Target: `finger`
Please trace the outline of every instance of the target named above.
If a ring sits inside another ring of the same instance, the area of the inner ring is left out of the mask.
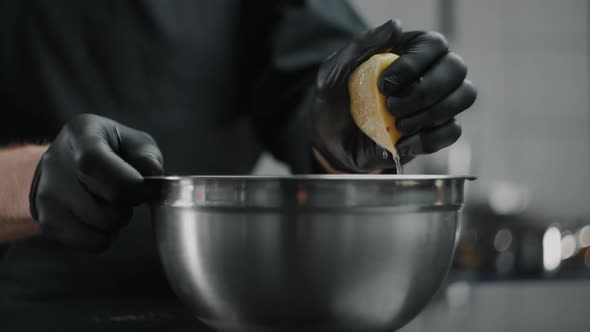
[[[121,207],[109,204],[85,190],[84,185],[81,187],[70,187],[71,193],[67,196],[72,198],[65,202],[54,194],[46,190],[50,186],[40,186],[36,196],[35,203],[38,207],[42,202],[49,202],[44,204],[44,206],[55,205],[62,208],[66,206],[77,221],[84,224],[89,227],[104,233],[108,234],[116,232],[129,221],[132,215],[132,209],[128,207]],[[40,181],[47,180],[43,177]]]
[[[455,120],[451,120],[441,126],[421,131],[414,135],[401,139],[397,144],[398,154],[406,156],[413,156],[433,153],[451,145],[452,144],[457,141],[461,134],[461,128]]]
[[[467,74],[467,68],[460,56],[455,53],[449,53],[444,56],[432,67],[416,82],[409,88],[408,95],[403,97],[389,97],[387,101],[388,108],[393,115],[399,118],[408,116],[433,105],[443,99],[461,85]]]
[[[388,52],[397,44],[398,44],[403,34],[400,20],[390,20],[382,25],[368,32],[356,41],[355,53],[356,55],[353,62],[353,70],[374,55],[380,53]]]
[[[99,198],[108,202],[115,202],[124,198],[130,194],[128,189],[140,185],[143,181],[143,177],[139,171],[134,168],[115,153],[109,145],[103,142],[96,142],[86,148],[76,156],[75,162],[78,178],[84,187]]]
[[[477,96],[477,92],[471,81],[465,80],[462,85],[450,94],[443,100],[431,107],[411,116],[399,119],[396,122],[397,127],[404,136],[410,136],[423,129],[439,126],[450,120],[460,113],[469,108],[474,102]]]
[[[43,236],[54,240],[68,246],[84,249],[94,252],[100,252],[105,250],[110,245],[111,239],[107,234],[87,226],[81,223],[77,222],[77,217],[66,207],[56,202],[45,200],[40,204],[45,205],[40,209],[39,222]]]
[[[404,33],[399,43],[393,48],[392,52],[401,56],[387,68],[383,73],[379,82],[379,88],[382,93],[387,96],[395,95],[401,92],[421,76],[440,58],[448,52],[448,44],[445,38],[440,34],[436,32],[429,31],[427,32],[410,32]]]
[[[150,134],[124,126],[117,126],[115,129],[118,135],[119,145],[119,150],[121,157],[137,170],[144,176],[157,176],[164,174],[163,167],[164,161],[160,150],[156,142]]]
[[[130,221],[133,211],[131,207],[124,207],[114,206],[103,201],[98,200],[88,192],[82,190],[76,197],[76,202],[71,208],[72,213],[75,215],[80,222],[94,229],[107,234],[112,234],[118,231]]]
[[[117,134],[120,136],[120,152],[125,160],[136,169],[144,176],[159,176],[164,174],[163,166],[164,162],[162,154],[156,142],[149,134],[127,127],[121,127]],[[138,184],[134,184],[127,189],[130,194],[126,199],[127,204],[136,205],[146,202],[154,198],[154,194],[153,187],[144,181]]]
[[[376,28],[370,30],[363,35],[355,39],[342,49],[326,59],[318,72],[316,85],[320,91],[330,91],[348,83],[348,78],[353,71],[362,63],[369,59],[372,55],[389,51],[398,42],[402,35],[401,23],[396,20],[391,20]]]

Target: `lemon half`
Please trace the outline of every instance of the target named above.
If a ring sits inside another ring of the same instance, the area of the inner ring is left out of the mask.
[[[375,55],[355,69],[349,80],[350,110],[355,123],[365,134],[380,146],[397,156],[395,144],[401,136],[395,124],[395,118],[388,112],[386,104],[386,97],[382,95],[378,88],[378,80],[383,71],[396,60],[399,56],[392,53],[384,53]]]

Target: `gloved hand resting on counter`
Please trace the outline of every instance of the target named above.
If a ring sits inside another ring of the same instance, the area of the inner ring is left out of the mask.
[[[124,126],[112,120],[94,115],[84,114],[76,117],[63,127],[61,131],[41,159],[37,167],[30,192],[30,207],[33,218],[39,222],[44,234],[67,245],[98,251],[105,249],[110,243],[114,234],[131,219],[133,206],[144,202],[148,191],[142,189],[143,175],[163,175],[163,158],[157,145],[151,136],[143,132]]]
[[[448,44],[444,37],[437,32],[423,31],[403,32],[399,21],[390,21],[356,39],[324,61],[318,72],[312,117],[313,126],[312,133],[315,148],[333,169],[343,172],[364,173],[379,170],[396,168],[390,154],[388,158],[383,157],[383,149],[377,145],[356,126],[350,114],[348,87],[349,77],[356,68],[375,54],[389,52],[401,56],[384,71],[378,83],[379,90],[387,97],[387,107],[396,119],[398,129],[403,136],[395,145],[403,163],[416,156],[435,152],[454,143],[461,136],[461,129],[454,117],[471,106],[476,98],[476,90],[470,81],[466,80],[467,68],[460,56],[448,50]]]

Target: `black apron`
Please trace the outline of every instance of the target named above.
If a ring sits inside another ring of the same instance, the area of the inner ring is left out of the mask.
[[[156,139],[164,155],[166,174],[249,174],[262,149],[269,150],[299,173],[310,171],[310,147],[303,134],[306,113],[302,101],[313,81],[315,71],[321,60],[366,27],[345,1],[333,0],[298,1],[178,0],[104,0],[88,1],[66,0],[0,0],[0,144],[50,142],[67,120],[79,113],[93,113],[108,117],[134,128],[148,132]],[[4,247],[0,263],[0,331],[199,331],[202,327],[171,293],[159,262],[147,209],[140,206],[129,226],[119,234],[110,250],[98,255],[74,251],[42,237],[16,241]]]

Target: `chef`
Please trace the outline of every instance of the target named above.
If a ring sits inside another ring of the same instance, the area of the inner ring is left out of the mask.
[[[182,320],[182,307],[175,302],[160,268],[144,203],[149,192],[142,184],[143,176],[167,174],[248,174],[264,148],[289,166],[294,173],[346,173],[395,172],[392,157],[384,158],[384,151],[358,129],[350,116],[347,83],[352,70],[376,53],[391,52],[401,55],[383,74],[377,84],[404,137],[396,145],[404,163],[418,155],[433,153],[454,143],[462,132],[454,117],[472,105],[477,91],[466,78],[467,69],[461,57],[451,51],[443,35],[429,31],[404,31],[398,21],[392,20],[370,30],[344,0],[193,1],[123,0],[81,1],[8,0],[0,2],[0,142],[0,240],[4,251],[0,263],[0,331],[109,329],[134,330],[165,329]]]

